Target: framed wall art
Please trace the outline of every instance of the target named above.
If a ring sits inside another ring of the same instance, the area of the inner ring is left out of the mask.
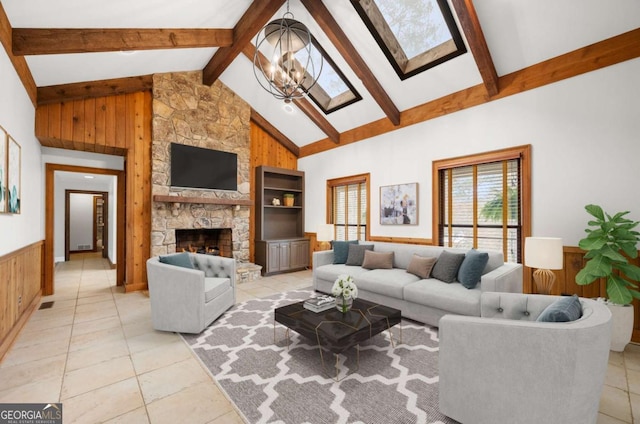
[[[400,184],[380,187],[380,225],[418,225],[418,183],[409,183],[407,184]]]
[[[8,135],[4,129],[0,125],[0,213],[4,213],[8,211],[7,171],[7,165],[8,161],[7,154],[7,139]]]
[[[8,213],[20,214],[21,210],[21,147],[9,134],[8,139],[7,154],[8,158],[7,173],[7,191]]]

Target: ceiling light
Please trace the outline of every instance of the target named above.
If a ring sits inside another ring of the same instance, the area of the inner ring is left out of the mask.
[[[87,179],[94,179],[94,176],[89,175],[85,175],[84,178]]]
[[[288,103],[295,98],[301,98],[317,81],[321,73],[323,61],[322,56],[313,45],[311,34],[305,25],[294,19],[293,15],[289,10],[289,4],[287,0],[287,11],[282,18],[270,22],[256,35],[256,51],[254,57],[254,73],[261,86],[275,97]]]
[[[287,113],[291,114],[294,113],[294,109],[291,103],[285,103],[283,106],[283,110]]]

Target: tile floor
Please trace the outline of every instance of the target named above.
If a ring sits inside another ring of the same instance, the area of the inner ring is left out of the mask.
[[[152,329],[148,294],[141,292],[126,294],[121,288],[115,287],[115,271],[108,268],[106,261],[93,254],[74,254],[71,261],[56,265],[55,286],[56,294],[43,298],[43,302],[55,302],[50,309],[41,309],[35,312],[0,365],[0,403],[63,402],[64,423],[173,423],[177,422],[228,424],[244,422],[178,334],[159,332]],[[640,421],[640,345],[629,345],[624,353],[611,353],[607,378],[600,404],[599,424],[631,423]],[[256,282],[240,284],[237,291],[237,302],[311,285],[311,271],[304,271],[264,278]]]

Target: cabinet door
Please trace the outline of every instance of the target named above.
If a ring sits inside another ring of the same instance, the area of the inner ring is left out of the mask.
[[[291,250],[291,242],[284,242],[279,244],[279,250],[280,248],[279,257],[279,270],[283,271],[291,268],[290,260]]]
[[[309,264],[309,243],[307,239],[302,241],[297,241],[291,242],[291,262],[290,264],[292,269],[299,268],[306,268]]]
[[[280,269],[280,243],[268,243],[267,250],[267,267],[266,272],[269,273],[281,270]]]

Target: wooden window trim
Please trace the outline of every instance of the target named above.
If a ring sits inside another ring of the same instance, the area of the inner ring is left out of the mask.
[[[371,194],[370,185],[370,173],[360,174],[332,179],[327,180],[326,193],[326,214],[325,223],[332,223],[332,212],[333,214],[332,206],[334,201],[333,196],[333,188],[339,186],[352,185],[364,183],[367,191],[366,196],[367,206],[369,210],[367,210],[367,217],[365,225],[365,240],[370,240],[370,192]]]
[[[521,159],[521,172],[522,184],[521,189],[522,227],[522,241],[527,237],[531,235],[531,144],[513,147],[471,155],[433,161],[432,166],[432,239],[436,244],[440,238],[439,230],[440,210],[440,188],[442,183],[439,177],[441,170],[465,166],[471,166],[491,162],[503,161],[513,159]],[[522,244],[519,251],[524,252]],[[449,201],[453,200],[449,196]]]

